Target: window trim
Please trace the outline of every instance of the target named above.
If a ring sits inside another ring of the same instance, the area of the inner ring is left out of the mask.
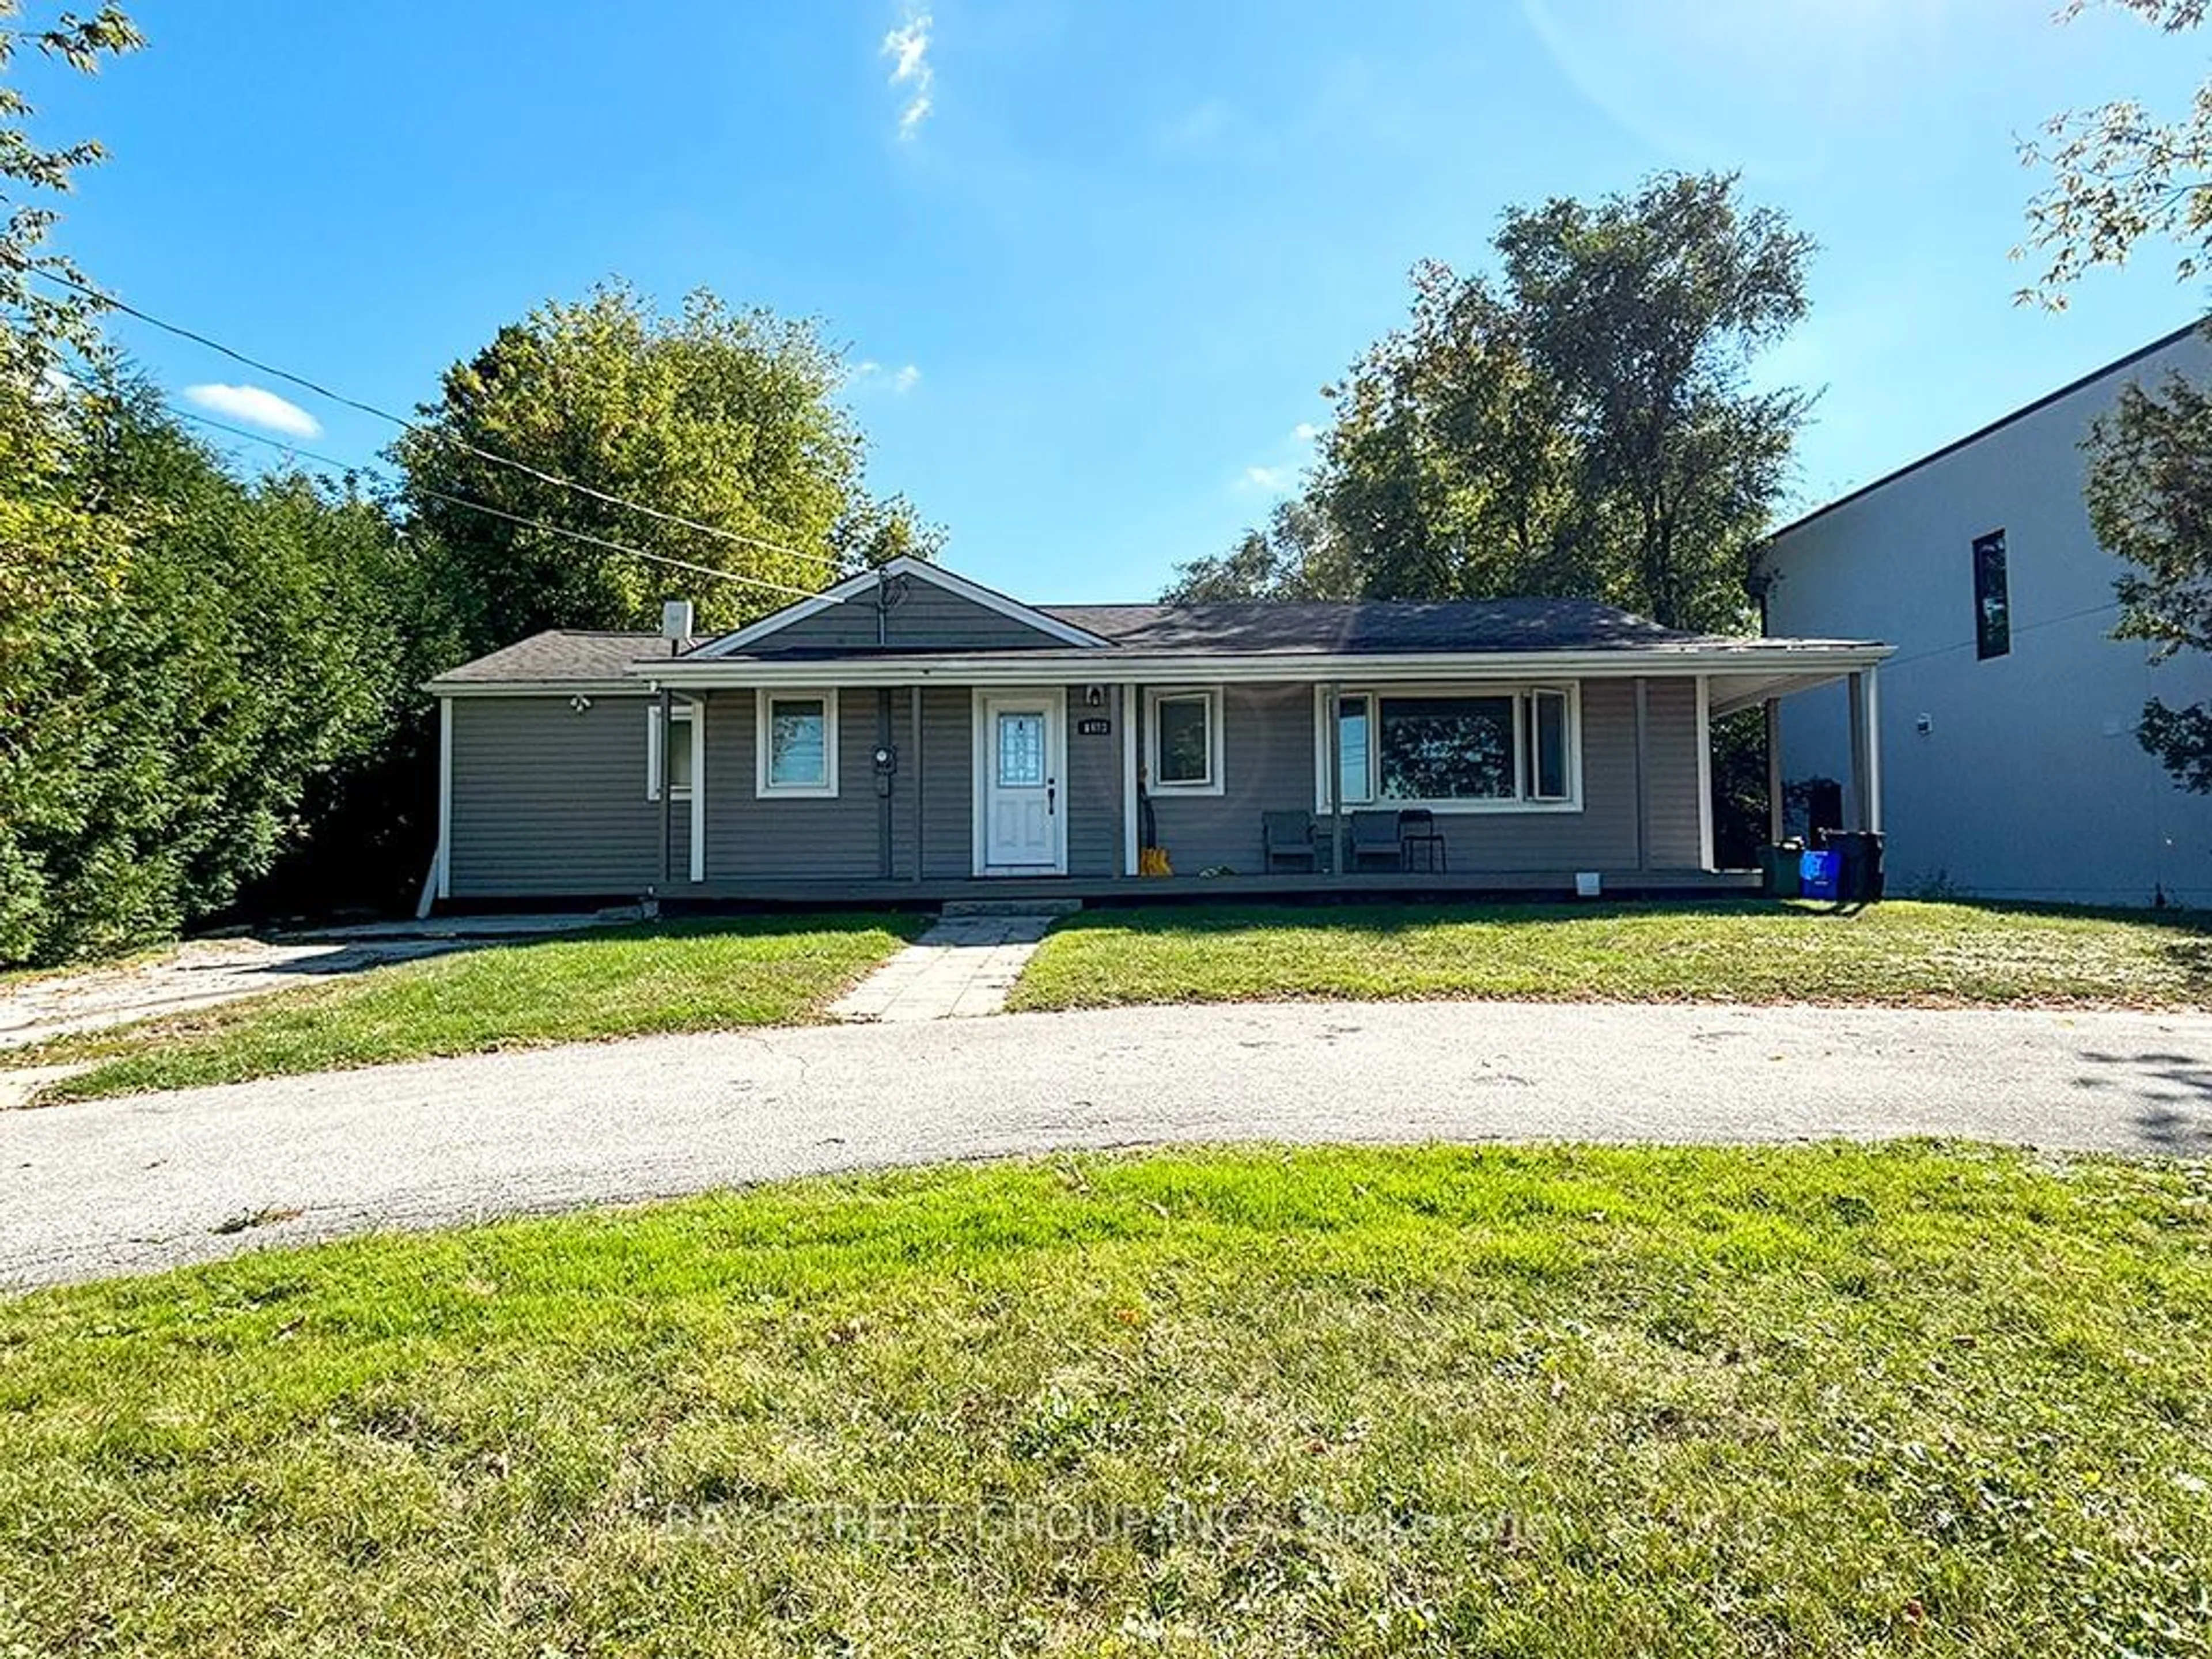
[[[1143,751],[1146,793],[1163,796],[1219,797],[1224,793],[1225,757],[1224,750],[1224,697],[1219,685],[1174,685],[1146,688],[1144,708],[1145,744]],[[1207,775],[1200,781],[1170,782],[1161,781],[1158,709],[1162,702],[1201,700],[1206,710]]]
[[[1369,737],[1369,784],[1364,798],[1344,797],[1345,811],[1425,809],[1440,814],[1540,814],[1578,813],[1584,810],[1582,705],[1580,681],[1523,681],[1503,683],[1475,682],[1341,685],[1336,693],[1337,702],[1363,698],[1368,703]],[[1376,793],[1380,754],[1380,702],[1386,697],[1510,697],[1515,709],[1514,794],[1493,798],[1417,799],[1382,797]],[[1566,795],[1553,799],[1528,796],[1533,733],[1531,714],[1533,695],[1539,692],[1565,696],[1566,717]],[[1336,717],[1328,685],[1315,688],[1314,711],[1316,811],[1324,815],[1331,811],[1331,720]]]
[[[697,703],[677,701],[670,710],[671,718],[689,733],[692,782],[671,787],[671,799],[677,801],[691,800],[703,768],[701,740],[703,726]],[[647,707],[647,769],[645,798],[647,802],[659,801],[662,765],[660,708],[656,700]]]
[[[840,780],[838,696],[836,689],[791,687],[757,690],[755,695],[756,735],[756,799],[833,799],[838,798]],[[817,701],[823,703],[824,782],[798,784],[772,782],[769,775],[770,749],[769,738],[775,704],[782,702]]]

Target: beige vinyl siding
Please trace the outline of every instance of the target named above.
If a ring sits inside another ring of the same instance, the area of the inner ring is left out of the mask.
[[[659,807],[647,799],[645,696],[597,696],[580,713],[567,696],[452,698],[452,781],[449,890],[455,899],[551,896],[636,896],[658,880]],[[688,803],[677,802],[676,827],[678,878],[688,871]]]

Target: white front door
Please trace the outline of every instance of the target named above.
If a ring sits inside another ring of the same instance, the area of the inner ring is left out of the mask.
[[[978,867],[981,873],[1058,873],[1065,871],[1064,692],[989,693],[981,697],[978,764],[981,782]]]

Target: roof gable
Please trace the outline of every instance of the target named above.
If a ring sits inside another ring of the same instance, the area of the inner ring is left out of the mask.
[[[908,649],[1018,648],[1025,645],[1101,648],[1110,641],[1069,620],[1022,603],[931,562],[902,556],[877,568],[860,572],[815,595],[697,647],[690,655],[696,659],[794,653],[848,654],[880,650],[888,643]],[[928,611],[930,621],[919,631],[908,628],[908,640],[894,640],[902,600],[880,613],[874,595],[885,579],[903,580],[904,604],[912,605],[914,619]],[[860,614],[853,619],[836,615],[848,607]]]

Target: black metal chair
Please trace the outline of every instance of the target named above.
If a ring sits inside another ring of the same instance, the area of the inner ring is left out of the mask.
[[[1317,872],[1320,867],[1314,815],[1304,811],[1270,811],[1263,812],[1263,870],[1270,874],[1278,868],[1278,860],[1291,861],[1288,866]]]
[[[1432,873],[1449,872],[1448,842],[1430,808],[1401,809],[1397,815],[1397,830],[1401,868],[1411,872],[1416,868],[1415,854],[1419,850],[1420,872]]]
[[[1382,860],[1393,870],[1403,870],[1404,865],[1396,813],[1385,811],[1359,811],[1349,814],[1350,838],[1346,854],[1347,872],[1356,873],[1369,861]]]

